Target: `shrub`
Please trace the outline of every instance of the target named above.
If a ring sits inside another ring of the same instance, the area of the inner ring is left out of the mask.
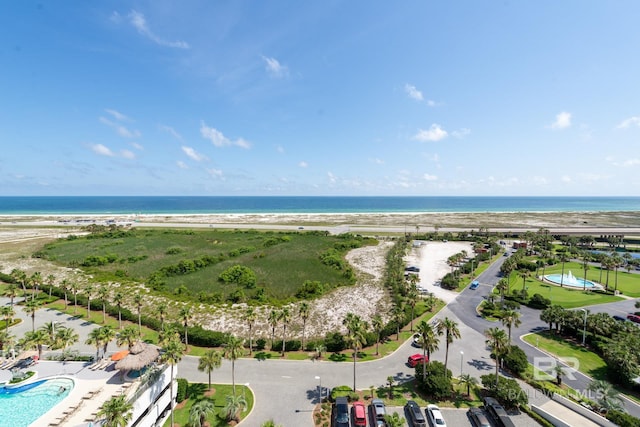
[[[544,309],[550,306],[551,304],[551,300],[547,298],[546,298],[540,294],[536,293],[531,298],[528,303],[528,306],[535,309]]]
[[[300,350],[302,346],[300,340],[287,340],[285,343],[285,351],[296,351]],[[279,340],[274,342],[273,349],[276,349],[281,350],[282,348],[282,340]]]
[[[523,372],[525,372],[528,366],[527,356],[522,349],[515,345],[511,345],[508,354],[504,357],[503,362],[508,369],[517,376],[521,376]]]
[[[235,265],[230,267],[224,271],[220,274],[218,279],[223,282],[227,284],[236,284],[250,289],[251,288],[255,287],[257,279],[255,273],[249,267],[239,265]]]
[[[418,364],[415,369],[415,377],[418,384],[418,388],[438,400],[449,398],[451,396],[452,388],[451,377],[452,375],[450,370],[445,370],[444,364],[438,361],[432,361],[426,365],[426,376],[423,382],[423,364]]]
[[[640,427],[640,419],[636,418],[629,414],[624,412],[614,410],[610,410],[606,415],[606,418],[620,427]]]
[[[339,332],[331,332],[326,335],[324,344],[327,352],[336,353],[341,351],[347,348],[343,335]]]
[[[528,402],[528,396],[520,387],[516,380],[506,378],[499,376],[498,381],[498,385],[496,388],[496,378],[495,373],[481,376],[482,385],[487,389],[500,401],[507,407],[517,407],[526,405]]]
[[[267,340],[263,338],[258,338],[255,342],[255,348],[257,351],[261,351],[265,349]]]
[[[359,397],[357,393],[353,391],[350,387],[346,385],[339,386],[335,387],[331,390],[330,398],[333,402],[338,397],[343,397],[341,396],[347,397],[349,401],[357,401]]]
[[[188,398],[188,386],[189,384],[187,380],[183,378],[178,378],[177,381],[177,395],[176,400],[178,403],[182,402]]]

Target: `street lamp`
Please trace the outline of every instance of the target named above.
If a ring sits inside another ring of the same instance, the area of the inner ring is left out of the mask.
[[[322,402],[322,394],[321,377],[319,376],[315,376],[315,379],[319,381],[318,394],[318,401],[320,405]]]
[[[463,359],[464,353],[461,349],[460,354],[461,358],[460,365],[460,377],[462,377],[463,373]]]
[[[584,312],[583,331],[582,347],[583,346],[585,346],[586,336],[586,331],[587,315],[588,313],[586,309],[582,308],[579,309],[579,310]]]

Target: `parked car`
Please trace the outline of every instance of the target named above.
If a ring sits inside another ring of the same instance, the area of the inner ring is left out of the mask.
[[[420,408],[416,402],[412,400],[408,400],[405,406],[405,409],[411,422],[413,427],[427,427],[426,419],[422,413]]]
[[[30,367],[35,364],[36,364],[38,360],[38,356],[30,356],[28,357],[20,360],[16,363],[15,367],[19,369],[24,369]]]
[[[628,320],[623,317],[618,315],[613,315],[612,318],[617,321],[624,322]]]
[[[334,411],[335,417],[335,424],[334,422],[335,427],[350,427],[349,416],[348,401],[346,397],[341,396],[336,398]]]
[[[405,271],[412,272],[420,272],[420,268],[415,266],[410,266],[405,268]]]
[[[493,419],[495,423],[498,427],[515,427],[515,426],[502,406],[496,399],[490,397],[486,397],[483,399],[484,403],[484,407],[486,411]]]
[[[413,335],[411,345],[415,347],[421,347],[421,335],[418,333],[417,333]]]
[[[425,359],[427,358],[421,354],[414,354],[410,356],[409,355],[407,362],[409,366],[413,368],[414,367],[419,364],[428,362],[429,361]]]
[[[442,414],[438,406],[433,404],[428,404],[425,412],[430,422],[433,427],[446,427],[446,423]]]
[[[627,314],[627,319],[635,323],[640,323],[640,316],[633,314],[629,314],[628,316]]]
[[[364,403],[360,402],[361,401],[357,401],[353,403],[352,407],[353,423],[354,427],[367,427],[366,416],[366,412],[365,408]]]
[[[479,282],[476,280],[472,281],[472,282],[470,286],[470,289],[474,290],[478,288],[479,286]]]
[[[467,414],[472,423],[476,427],[491,427],[491,426],[484,412],[481,408],[470,408]]]
[[[384,419],[386,412],[386,408],[382,399],[372,399],[371,403],[369,407],[371,416],[371,427],[388,427]]]

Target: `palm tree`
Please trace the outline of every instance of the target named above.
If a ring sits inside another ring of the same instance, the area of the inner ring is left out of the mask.
[[[49,288],[49,297],[53,296],[52,295],[52,288],[54,287],[55,281],[55,277],[53,274],[49,274],[46,279],[47,284]]]
[[[371,320],[373,332],[376,334],[376,355],[379,355],[379,345],[380,341],[381,333],[384,327],[384,324],[382,318],[379,314],[375,314]]]
[[[526,289],[526,279],[530,276],[530,272],[529,271],[525,269],[520,269],[522,270],[518,270],[518,276],[523,279],[523,284],[522,291],[524,292]]]
[[[160,302],[156,307],[156,313],[160,319],[160,326],[161,330],[164,325],[165,315],[166,317],[168,307],[166,303],[162,302]]]
[[[102,303],[103,319],[102,324],[106,323],[106,302],[109,291],[108,287],[105,285],[101,285],[98,289],[98,296],[100,299]]]
[[[299,305],[298,310],[298,314],[302,320],[303,321],[302,342],[302,348],[304,351],[305,347],[305,339],[306,323],[310,315],[310,307],[308,302],[304,301]]]
[[[158,341],[160,346],[163,346],[169,342],[173,340],[180,341],[180,333],[177,325],[173,324],[164,324],[159,332],[159,337]]]
[[[113,296],[113,302],[116,306],[118,311],[118,315],[119,329],[122,329],[122,318],[121,313],[122,307],[122,303],[124,300],[124,296],[120,291],[116,291]]]
[[[462,374],[459,379],[459,383],[466,387],[467,391],[467,396],[470,396],[470,388],[478,384],[478,380],[474,377],[469,374]]]
[[[104,403],[96,415],[99,417],[104,417],[105,419],[102,426],[109,427],[126,427],[131,419],[132,418],[133,404],[128,401],[126,395],[123,394],[113,397]]]
[[[591,255],[588,250],[584,250],[582,253],[582,258],[583,276],[584,280],[583,281],[583,291],[586,291],[587,271],[589,268],[589,262],[591,259]]]
[[[401,325],[405,318],[405,315],[404,308],[401,303],[398,303],[393,307],[392,312],[392,317],[396,324],[396,340],[399,340],[399,334]]]
[[[615,273],[615,284],[614,291],[617,292],[618,280],[618,270],[623,264],[624,266],[624,261],[622,257],[616,253],[614,253],[611,257],[611,265],[613,266]]]
[[[183,322],[184,330],[184,338],[185,346],[188,350],[188,329],[189,323],[193,316],[192,307],[184,305],[180,310],[179,315],[180,320]]]
[[[413,332],[413,323],[415,311],[415,308],[419,295],[415,286],[411,286],[408,291],[405,299],[406,303],[410,306],[411,310],[410,325],[410,331]]]
[[[588,390],[594,392],[598,405],[602,408],[608,411],[613,410],[617,410],[619,411],[623,409],[623,402],[618,392],[613,387],[611,384],[603,380],[594,380],[588,385]]]
[[[252,355],[252,349],[253,327],[257,317],[257,315],[254,308],[252,307],[248,307],[245,312],[244,316],[244,320],[248,323],[247,324],[249,331],[249,350],[250,350],[249,354]]]
[[[56,322],[47,322],[38,329],[40,330],[44,330],[47,334],[49,336],[50,346],[51,344],[52,346],[55,341],[56,329],[56,325],[55,327]]]
[[[71,289],[74,297],[74,316],[77,312],[77,294],[79,287],[79,286],[77,283],[73,282],[70,286]]]
[[[404,427],[405,425],[405,419],[397,413],[392,413],[394,414],[385,414],[384,417],[385,425],[389,427]]]
[[[20,269],[13,269],[10,274],[10,275],[13,279],[21,284],[23,290],[23,294],[26,294],[26,283],[28,279],[25,271],[24,271]]]
[[[457,322],[446,317],[443,319],[439,319],[436,325],[436,329],[440,335],[444,333],[446,346],[445,349],[445,364],[444,362],[445,371],[446,373],[448,358],[448,353],[450,344],[452,343],[454,339],[460,339],[461,337]]]
[[[100,328],[95,328],[88,334],[88,338],[86,339],[85,344],[90,345],[92,345],[96,347],[96,355],[95,360],[97,361],[99,358],[99,351],[102,346],[101,333],[102,332],[98,329]]]
[[[560,286],[563,287],[564,275],[565,264],[569,259],[565,252],[562,252],[559,256],[561,263],[562,263],[561,276]]]
[[[213,401],[209,399],[202,399],[193,404],[189,412],[189,421],[188,419],[189,426],[196,427],[201,427],[205,426],[207,418],[215,413],[215,405]]]
[[[67,295],[68,297],[68,292],[70,285],[69,281],[67,279],[63,279],[60,285],[60,287],[64,294],[65,308],[65,312],[68,308],[68,300]]]
[[[62,349],[64,353],[68,347],[78,342],[79,338],[79,334],[75,332],[75,330],[67,327],[59,326],[56,330],[55,340]]]
[[[35,331],[26,332],[23,338],[19,342],[20,346],[24,348],[31,348],[35,347],[38,352],[39,359],[41,359],[42,355],[43,346],[50,344],[49,336],[45,330],[39,329]]]
[[[4,294],[4,296],[10,298],[10,306],[13,307],[14,305],[14,300],[18,295],[18,288],[16,284],[14,283],[9,283],[6,288]]]
[[[227,359],[231,361],[232,369],[232,379],[233,395],[236,396],[235,383],[235,361],[243,355],[243,342],[240,338],[230,335],[227,341],[224,345],[223,356]]]
[[[29,314],[32,320],[32,332],[35,331],[35,315],[37,310],[42,307],[42,302],[38,300],[32,299],[26,302],[24,307],[23,309],[25,313]]]
[[[487,330],[486,329],[484,334],[487,338],[487,343],[495,356],[496,364],[496,388],[498,385],[499,367],[501,358],[505,355],[508,349],[509,342],[504,330],[495,327]]]
[[[226,415],[227,421],[239,421],[238,413],[246,408],[247,404],[246,399],[242,396],[236,396],[235,394],[226,396],[226,403],[224,409]]]
[[[430,360],[431,352],[438,350],[438,339],[436,333],[431,325],[427,321],[423,320],[417,325],[417,331],[420,336],[420,344],[423,350],[423,355],[425,358],[425,363],[423,363],[423,382],[426,378],[426,362]]]
[[[508,341],[511,342],[511,337],[512,327],[519,327],[522,323],[520,319],[521,316],[520,313],[514,310],[503,310],[501,316],[501,320],[502,324],[508,328]]]
[[[8,306],[4,306],[0,307],[0,315],[4,318],[5,322],[5,331],[7,331],[9,326],[12,321],[12,320],[15,315],[15,311],[12,305]]]
[[[93,293],[94,289],[93,285],[89,284],[84,289],[84,291],[87,297],[87,319],[90,320],[91,300]]]
[[[122,329],[116,334],[116,346],[120,347],[126,344],[129,350],[134,346],[136,342],[140,341],[141,335],[139,329],[134,325],[129,325]]]
[[[218,351],[212,349],[207,351],[204,355],[199,358],[198,369],[200,371],[206,372],[208,375],[208,389],[211,390],[211,372],[215,369],[220,368],[222,360],[222,354]]]
[[[136,306],[137,310],[138,318],[138,327],[141,333],[141,310],[143,301],[143,297],[141,293],[137,292],[133,297],[133,301]],[[188,346],[188,344],[186,341],[186,331],[185,333],[185,345]]]
[[[36,271],[31,276],[29,280],[31,282],[32,286],[32,299],[35,299],[35,295],[39,292],[39,287],[40,285],[43,281],[42,276],[40,272]]]
[[[395,381],[395,378],[392,376],[388,376],[386,379],[388,385],[389,385],[388,389],[388,393],[389,399],[393,399],[393,385]]]
[[[509,281],[507,278],[503,278],[499,280],[497,286],[496,284],[496,289],[500,292],[501,300],[501,306],[504,302],[504,297],[506,296],[504,295],[509,293]]]
[[[275,332],[275,328],[276,328],[278,324],[279,318],[278,312],[272,309],[269,314],[268,317],[268,322],[271,327],[271,350],[273,351]]]
[[[0,350],[3,350],[5,346],[10,347],[12,347],[15,340],[15,338],[9,331],[3,330],[5,331],[0,331]]]
[[[288,325],[291,320],[291,314],[288,308],[289,307],[284,307],[280,312],[278,317],[282,322],[283,327],[282,346],[282,356],[286,355],[285,354],[286,346],[286,329]]]
[[[347,325],[348,333],[346,337],[346,341],[353,351],[353,390],[356,391],[356,368],[357,354],[362,345],[366,343],[366,338],[365,336],[367,328],[366,322],[363,322],[359,316],[353,315],[349,320]]]
[[[108,345],[116,336],[116,331],[110,326],[106,325],[99,328],[100,334],[101,342],[103,346],[103,357],[107,352]]]
[[[174,338],[169,340],[163,347],[163,352],[160,357],[162,362],[170,365],[171,369],[170,376],[171,380],[170,385],[170,395],[173,396],[174,374],[174,367],[182,358],[185,351],[185,347],[179,340]],[[172,397],[170,406],[171,418],[171,426],[174,426],[174,401]]]

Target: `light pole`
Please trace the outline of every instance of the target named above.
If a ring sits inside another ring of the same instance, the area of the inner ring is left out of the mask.
[[[319,381],[318,394],[318,401],[320,405],[322,402],[322,394],[321,377],[319,376],[315,376],[315,379]]]
[[[460,377],[462,377],[463,373],[463,359],[464,353],[461,349],[460,354],[461,358],[460,365]]]
[[[586,336],[586,331],[587,315],[588,313],[586,309],[582,308],[579,309],[579,310],[584,312],[583,329],[583,335],[582,344],[583,348],[585,346]]]

